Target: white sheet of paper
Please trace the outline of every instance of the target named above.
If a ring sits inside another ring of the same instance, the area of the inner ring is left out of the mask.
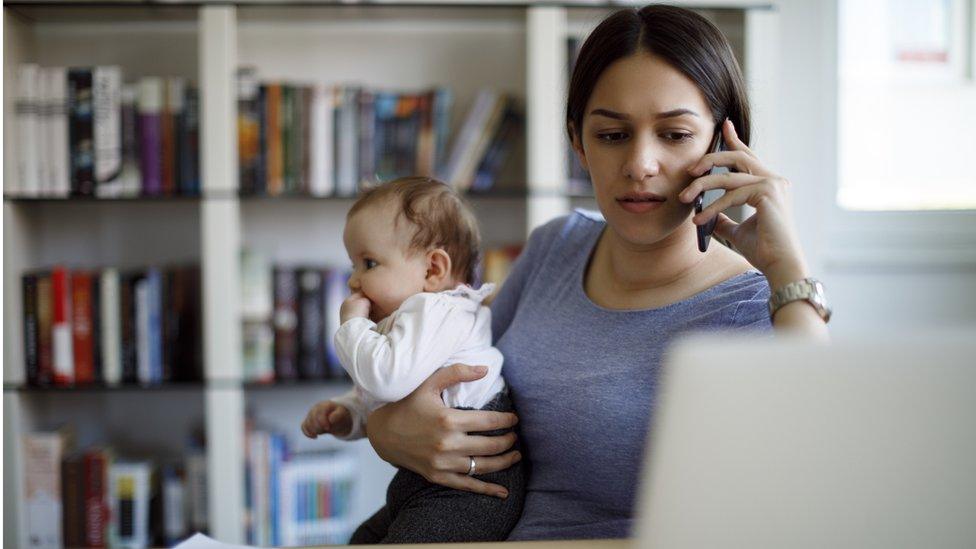
[[[174,549],[259,549],[254,546],[250,546],[224,543],[213,539],[201,533],[196,533],[191,537],[174,547]]]

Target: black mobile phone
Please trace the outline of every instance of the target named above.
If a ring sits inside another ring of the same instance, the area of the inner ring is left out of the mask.
[[[700,213],[719,198],[726,192],[722,189],[710,189],[699,194],[694,201],[694,209],[696,214]],[[697,226],[697,236],[698,248],[703,254],[707,250],[718,216],[716,216],[707,223]],[[721,124],[716,130],[715,138],[710,149],[711,153],[719,152],[725,150],[724,141]],[[728,168],[716,166],[709,171],[708,175],[725,173],[729,172]]]

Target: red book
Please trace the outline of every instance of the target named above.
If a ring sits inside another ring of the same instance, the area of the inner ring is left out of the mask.
[[[94,547],[98,548],[106,546],[106,535],[108,524],[108,501],[106,496],[108,488],[109,457],[105,449],[93,449],[86,453],[84,459],[84,470],[85,480],[84,491],[85,497],[84,535],[87,547]]]
[[[72,288],[72,321],[74,372],[75,383],[91,383],[95,381],[93,357],[94,345],[92,334],[92,274],[88,272],[74,272],[71,280]]]
[[[53,379],[55,384],[61,385],[72,384],[74,375],[72,344],[71,309],[71,273],[63,267],[56,267],[52,272],[52,293],[53,307],[52,330],[53,358]]]

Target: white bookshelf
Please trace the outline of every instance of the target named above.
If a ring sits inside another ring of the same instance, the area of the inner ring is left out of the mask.
[[[454,91],[453,124],[458,127],[479,88],[492,87],[515,95],[525,106],[525,139],[503,177],[502,192],[473,200],[488,247],[521,241],[535,227],[577,205],[593,205],[593,201],[564,197],[566,144],[564,132],[566,37],[584,34],[612,8],[598,3],[434,2],[363,4],[253,2],[184,4],[26,2],[4,6],[4,176],[7,183],[14,178],[13,105],[17,64],[29,61],[47,66],[121,64],[126,81],[145,75],[183,76],[199,83],[201,97],[201,198],[89,201],[4,199],[4,214],[4,546],[21,546],[21,436],[31,430],[71,419],[82,442],[115,442],[125,451],[161,456],[182,451],[184,439],[196,425],[204,425],[207,435],[210,533],[222,542],[244,542],[244,410],[251,410],[260,423],[287,432],[296,450],[319,448],[332,443],[302,439],[297,428],[308,406],[345,388],[333,384],[313,383],[260,388],[242,383],[239,252],[242,246],[262,252],[275,263],[346,264],[340,233],[351,199],[238,198],[235,70],[240,66],[255,66],[259,80],[319,81],[403,90],[448,86]],[[204,383],[167,389],[25,390],[20,280],[23,271],[52,264],[133,266],[184,260],[200,261],[202,272]],[[775,34],[775,10],[760,9],[766,2],[678,2],[702,9],[729,34],[749,73],[770,56],[764,47]],[[365,440],[351,446],[362,464],[353,516],[366,519],[381,503],[394,469],[377,458]],[[756,69],[766,83],[775,69]],[[753,91],[753,97],[769,97],[766,88]],[[756,126],[762,127],[761,110],[757,108]]]

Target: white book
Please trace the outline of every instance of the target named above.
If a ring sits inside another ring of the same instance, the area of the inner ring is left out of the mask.
[[[135,283],[136,323],[137,375],[139,383],[150,383],[152,379],[150,351],[150,283],[148,279],[142,278]]]
[[[311,180],[309,188],[311,196],[330,196],[334,191],[334,161],[335,153],[333,128],[334,124],[335,94],[333,87],[320,83],[314,85],[313,90],[311,111]]]
[[[108,384],[112,385],[120,383],[122,378],[119,288],[119,272],[112,267],[101,272],[99,304],[100,308],[101,338],[100,344],[101,348],[102,370],[104,381]]]
[[[134,549],[148,547],[151,542],[149,528],[149,517],[152,480],[152,465],[148,462],[113,462],[109,468],[109,517],[108,540],[111,547]]]
[[[49,186],[46,190],[48,195],[58,197],[67,197],[70,193],[71,184],[68,103],[68,92],[67,67],[52,67],[47,70],[50,94],[49,113],[49,121],[47,137],[48,141],[50,169],[50,177]]]
[[[40,167],[38,154],[40,134],[38,112],[38,75],[40,68],[35,64],[23,64],[18,69],[16,106],[15,111],[17,130],[16,144],[17,148],[17,181],[7,182],[5,192],[22,196],[38,196],[40,192]]]
[[[270,320],[273,308],[272,289],[272,267],[266,255],[253,249],[244,249],[241,253],[241,282],[242,294],[241,313],[244,320],[263,321]]]
[[[22,514],[26,522],[23,536],[29,548],[59,549],[63,544],[61,527],[62,523],[62,498],[61,465],[62,460],[70,449],[72,438],[68,430],[64,428],[53,432],[40,432],[27,434],[24,438],[24,455],[25,508]]]
[[[187,493],[189,501],[189,509],[190,525],[193,530],[202,530],[208,527],[208,508],[207,475],[207,456],[205,452],[200,450],[192,450],[186,457],[186,473]]]
[[[52,83],[49,78],[49,68],[39,66],[37,74],[37,102],[36,109],[37,127],[38,181],[37,196],[48,196],[53,186],[52,181],[53,177],[52,162],[53,151],[49,145],[49,139],[52,131],[51,106],[53,91],[51,87]]]
[[[248,452],[250,471],[249,477],[250,481],[251,507],[253,542],[257,545],[271,545],[271,536],[268,519],[270,510],[269,476],[268,472],[269,440],[268,433],[260,431],[253,431],[248,434]]]
[[[118,184],[117,179],[121,170],[121,126],[120,117],[121,95],[121,68],[116,66],[99,66],[92,69],[93,108],[94,170],[96,196],[118,196]],[[104,186],[110,189],[107,193],[99,189]]]
[[[185,535],[188,531],[187,518],[187,503],[185,482],[183,476],[173,467],[167,467],[162,470],[161,489],[163,521],[162,527],[165,539],[168,543]]]

